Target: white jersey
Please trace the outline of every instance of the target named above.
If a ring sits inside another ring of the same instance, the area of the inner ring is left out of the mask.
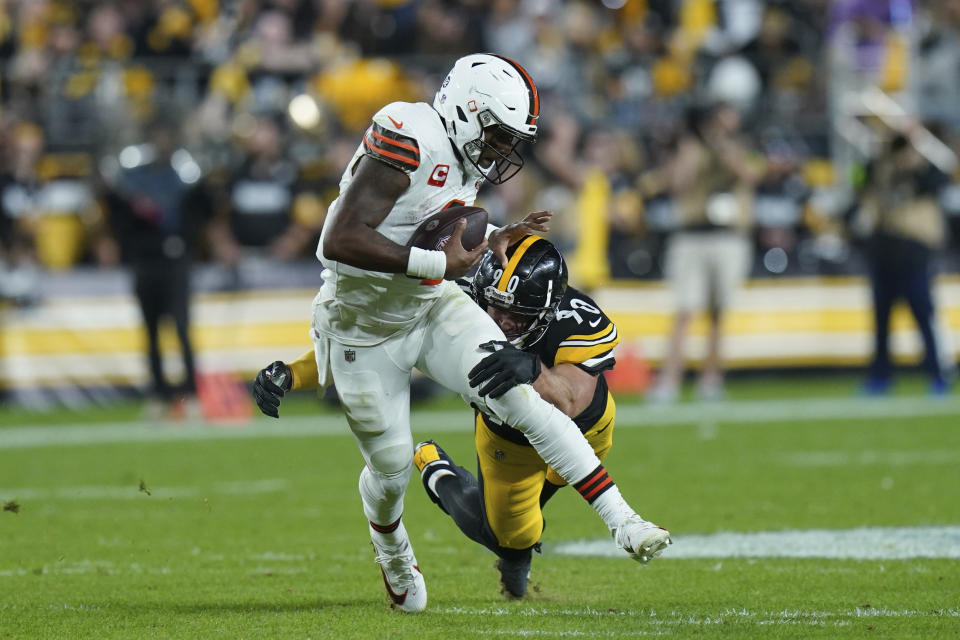
[[[357,163],[363,155],[369,155],[409,174],[410,185],[377,228],[378,232],[394,242],[406,246],[415,231],[426,218],[449,206],[473,204],[484,178],[471,166],[469,173],[457,158],[439,114],[427,103],[394,102],[384,107],[377,113],[341,179],[339,188],[342,195],[352,180]],[[324,283],[314,303],[315,328],[345,344],[364,345],[377,344],[398,332],[409,329],[419,321],[439,295],[443,283],[413,279],[404,274],[394,274],[361,269],[325,258],[323,254],[324,237],[333,219],[339,214],[339,198],[330,205],[316,254],[325,267],[322,275]]]

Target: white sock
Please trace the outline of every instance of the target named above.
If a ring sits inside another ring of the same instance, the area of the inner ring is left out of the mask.
[[[402,519],[385,526],[379,525],[372,522],[369,523],[369,527],[371,539],[376,545],[382,548],[387,548],[392,550],[402,546],[409,541],[408,535],[402,520]]]
[[[595,510],[612,532],[629,516],[635,514],[623,498],[617,486],[609,476],[605,468],[600,464],[583,479],[573,484],[574,487],[581,495]]]

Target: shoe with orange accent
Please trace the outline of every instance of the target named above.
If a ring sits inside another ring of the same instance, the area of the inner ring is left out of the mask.
[[[372,541],[376,554],[376,562],[380,565],[385,587],[391,603],[391,608],[398,609],[405,612],[420,612],[425,609],[427,601],[427,593],[424,579],[410,545],[409,540],[405,539],[397,548],[389,548]]]
[[[617,546],[624,550],[635,560],[645,565],[652,559],[660,555],[664,549],[672,543],[669,532],[665,529],[642,519],[638,514],[633,514],[625,519],[613,532]]]

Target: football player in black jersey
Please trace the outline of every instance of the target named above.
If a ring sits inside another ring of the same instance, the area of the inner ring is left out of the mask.
[[[620,341],[616,326],[587,295],[567,285],[567,267],[559,251],[546,239],[531,234],[509,248],[506,268],[489,252],[482,261],[472,282],[459,281],[499,325],[510,342],[487,344],[496,357],[487,358],[471,374],[471,385],[480,387],[480,396],[501,394],[516,384],[517,371],[522,382],[529,380],[537,392],[575,421],[601,461],[612,447],[615,406],[602,372],[614,367],[613,347]],[[429,498],[453,518],[458,527],[469,537],[496,553],[504,592],[510,597],[522,597],[526,592],[533,548],[537,548],[543,529],[542,507],[566,483],[543,461],[521,432],[479,411],[475,414],[475,438],[478,457],[478,476],[455,464],[434,440],[418,444],[414,460]],[[589,476],[575,487],[588,500],[601,494],[610,482],[609,478]]]

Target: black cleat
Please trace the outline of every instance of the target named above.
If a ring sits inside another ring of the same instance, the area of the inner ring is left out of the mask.
[[[500,573],[501,579],[502,593],[510,598],[521,598],[525,596],[529,577],[531,562],[531,554],[529,551],[521,558],[513,559],[509,559],[501,557],[497,560],[496,566]]]

